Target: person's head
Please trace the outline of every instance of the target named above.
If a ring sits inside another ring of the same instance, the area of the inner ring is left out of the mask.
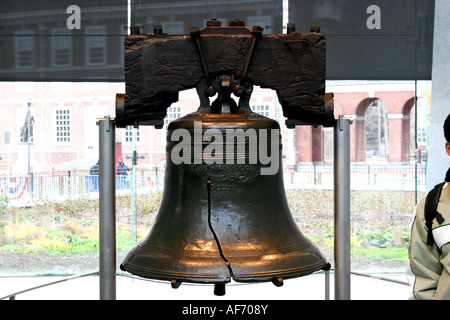
[[[118,162],[123,162],[123,157],[121,156],[118,157]]]
[[[450,114],[449,114],[446,119],[443,126],[444,130],[444,134],[446,141],[446,150],[450,157]]]

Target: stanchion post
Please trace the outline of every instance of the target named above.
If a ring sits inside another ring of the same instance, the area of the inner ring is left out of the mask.
[[[115,210],[116,206],[115,193],[115,124],[113,119],[112,121],[108,115],[104,119],[100,119],[97,123],[99,126],[99,211],[100,219],[99,223],[100,243],[99,271],[100,281],[100,300],[116,300],[116,253]]]
[[[330,271],[329,269],[324,271],[325,273],[325,300],[330,300]]]
[[[335,271],[335,300],[350,300],[350,119],[344,119],[341,114],[335,123],[334,132],[334,217],[335,239],[334,243]]]

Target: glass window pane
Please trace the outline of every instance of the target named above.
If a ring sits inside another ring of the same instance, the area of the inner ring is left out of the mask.
[[[136,3],[134,10],[135,25],[138,25],[145,33],[153,33],[153,28],[155,23],[162,25],[163,31],[170,35],[185,34],[189,34],[189,28],[193,26],[197,26],[201,28],[205,27],[208,20],[215,18],[221,22],[223,26],[227,26],[229,22],[238,19],[245,21],[246,25],[251,29],[254,25],[258,25],[264,28],[264,34],[282,33],[282,1],[278,0],[265,0],[243,1],[233,0],[229,1],[213,0],[166,1],[144,0]]]
[[[98,270],[98,118],[115,114],[115,94],[125,92],[123,61],[124,57],[123,39],[127,32],[127,1],[114,0],[102,2],[78,1],[82,17],[80,30],[67,28],[69,1],[18,1],[8,6],[0,5],[0,109],[11,117],[0,117],[0,194],[0,273],[17,272],[39,274],[55,272],[70,274]],[[429,118],[431,106],[431,59],[434,1],[360,1],[352,5],[347,1],[280,1],[266,0],[244,1],[144,1],[136,1],[130,13],[132,23],[141,27],[141,33],[152,32],[154,24],[162,24],[164,32],[171,34],[189,34],[189,27],[197,25],[200,29],[213,17],[226,25],[235,18],[244,20],[247,26],[262,25],[266,34],[285,32],[287,20],[296,22],[296,31],[308,33],[310,24],[320,25],[327,39],[327,75],[326,92],[334,92],[335,114],[351,118],[351,235],[352,271],[403,274],[406,267],[410,228],[415,204],[425,195]],[[282,164],[285,189],[294,221],[305,235],[321,248],[333,266],[334,254],[333,187],[333,129],[306,125],[288,129],[276,91],[255,87],[249,105],[253,111],[279,121],[282,138]],[[139,224],[137,228],[138,240],[146,236],[153,223],[161,200],[166,162],[166,126],[161,130],[142,125],[135,132],[139,158],[135,182],[137,190],[147,196],[138,198]],[[131,173],[117,181],[117,222],[118,260],[122,259],[132,246],[131,203]],[[179,100],[168,109],[165,124],[196,110],[200,103],[195,89],[180,92]],[[117,129],[116,144],[116,161],[121,157],[130,169],[133,143],[132,127]],[[381,7],[381,30],[366,27],[370,15],[366,10],[371,4]],[[14,16],[29,18],[13,20]]]
[[[427,80],[431,79],[435,0],[398,0],[394,1],[384,0],[363,0],[351,2],[346,0],[320,1],[295,0],[289,0],[289,20],[296,23],[297,30],[307,30],[311,24],[321,26],[321,31],[327,38],[327,80]]]
[[[119,0],[95,1],[83,0],[74,2],[66,0],[46,0],[40,1],[22,0],[18,1],[0,3],[0,54],[2,58],[0,62],[0,80],[51,81],[51,80],[66,81],[92,80],[97,81],[123,81],[124,77],[123,64],[123,45],[124,37],[127,33],[127,12],[128,4],[127,0]]]

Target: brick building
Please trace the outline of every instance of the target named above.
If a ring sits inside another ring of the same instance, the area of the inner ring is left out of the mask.
[[[48,171],[61,168],[70,169],[74,167],[85,169],[97,161],[98,155],[98,128],[95,120],[108,115],[115,117],[115,94],[124,92],[124,83],[40,82],[1,82],[0,107],[6,116],[0,118],[1,137],[0,144],[0,171],[27,172],[28,145],[21,140],[21,131],[25,126],[28,107],[34,120],[30,148],[30,165],[34,171]],[[362,164],[373,162],[385,164],[409,164],[407,155],[413,153],[414,127],[414,83],[404,83],[380,82],[372,83],[362,82],[348,83],[330,82],[327,86],[327,91],[334,92],[335,108],[335,115],[343,114],[353,119],[351,127],[351,162]],[[277,100],[276,93],[271,90],[262,90],[257,88],[252,96],[250,104],[254,111],[274,119],[281,123],[283,142],[283,165],[327,164],[332,161],[333,137],[332,128],[305,126],[299,126],[292,130],[285,127],[281,108]],[[131,163],[127,156],[131,155],[133,133],[136,138],[135,147],[139,154],[146,158],[138,160],[140,165],[149,167],[164,166],[165,162],[166,126],[161,129],[142,126],[136,129],[129,127],[117,130],[117,156],[123,155],[126,163]],[[367,151],[366,115],[369,107],[374,108],[375,101],[382,101],[387,111],[387,131],[385,135],[387,148],[384,155],[372,156]],[[172,120],[196,110],[199,104],[195,89],[180,93],[180,100],[172,105],[166,118],[166,125]],[[423,131],[427,124],[421,124],[426,116],[426,99],[419,97],[418,103],[420,114],[419,133]],[[418,142],[424,141],[423,134]]]
[[[2,82],[0,86],[0,108],[9,116],[0,118],[1,137],[0,144],[0,171],[5,172],[27,172],[28,160],[28,143],[22,139],[21,133],[27,126],[26,116],[29,109],[33,120],[30,148],[30,165],[34,171],[49,171],[62,168],[69,169],[73,167],[87,169],[98,160],[98,128],[95,120],[109,114],[113,118],[115,114],[115,94],[125,92],[124,83],[40,82]],[[136,139],[134,146],[140,155],[146,157],[138,162],[145,167],[164,166],[165,161],[166,125],[172,120],[194,111],[199,107],[199,99],[194,89],[180,93],[180,100],[172,105],[165,120],[165,126],[161,129],[143,126],[136,129],[130,127],[116,130],[116,156],[123,156],[126,163],[132,162],[126,157],[132,155],[133,135]],[[283,123],[281,111],[274,91],[267,90],[256,91],[252,98],[252,107],[259,113],[278,120]],[[285,160],[294,162],[291,148],[286,148]],[[289,146],[288,138],[293,136],[284,129],[283,144]]]
[[[376,83],[364,82],[353,85],[350,90],[344,86],[338,85],[331,86],[327,89],[335,93],[335,114],[343,114],[352,117],[354,121],[351,127],[351,162],[364,164],[367,160],[367,142],[366,121],[368,109],[378,105],[384,105],[386,109],[387,124],[386,151],[385,157],[387,162],[394,164],[406,164],[410,162],[407,155],[414,153],[415,143],[415,105],[414,101],[415,93],[415,82],[388,82]],[[417,93],[417,138],[418,148],[425,150],[427,119],[427,105],[430,94],[429,83],[422,82]]]
[[[50,3],[27,0],[23,2],[11,3],[0,12],[2,40],[0,44],[0,76],[5,82],[0,82],[0,107],[4,115],[0,120],[0,171],[28,171],[28,159],[33,170],[49,171],[55,168],[87,167],[98,159],[98,131],[95,119],[115,113],[115,94],[125,92],[123,82],[123,41],[128,23],[126,1],[112,0],[105,4],[84,0],[76,2],[82,9],[82,24],[80,29],[67,28],[67,19],[71,16],[66,10],[70,3],[63,2]],[[424,148],[426,135],[429,89],[418,90],[417,113],[421,116],[414,120],[414,97],[416,93],[414,82],[329,81],[326,90],[335,94],[335,115],[343,114],[354,119],[351,129],[351,161],[358,164],[371,163],[409,164],[407,155],[414,152],[414,125],[417,121],[419,147]],[[204,26],[210,18],[215,17],[225,25],[235,18],[243,19],[248,26],[259,25],[264,27],[265,33],[282,33],[289,17],[297,21],[299,31],[308,30],[308,26],[301,26],[305,17],[313,16],[326,29],[333,25],[325,4],[314,2],[295,12],[295,2],[266,0],[214,2],[194,1],[136,2],[133,24],[141,26],[142,32],[153,32],[154,23],[162,24],[164,32],[171,34],[187,34],[191,25]],[[306,126],[289,130],[284,127],[284,119],[275,93],[269,90],[255,90],[250,105],[257,111],[282,123],[284,165],[313,164],[327,164],[332,162],[333,142],[332,129]],[[135,130],[137,152],[145,157],[138,163],[151,167],[165,164],[165,129],[157,130],[148,126]],[[193,91],[180,94],[180,100],[169,109],[166,122],[195,110],[199,100]],[[117,130],[117,155],[131,155],[133,128]],[[33,133],[30,146],[20,140],[28,110],[34,118]],[[382,119],[384,126],[370,128],[370,119]],[[380,110],[380,117],[369,117],[373,110]],[[353,11],[338,11],[343,15],[352,15]],[[41,79],[54,82],[32,82]],[[79,82],[92,80],[112,82]],[[334,60],[329,69],[336,65]],[[292,10],[288,12],[288,2]],[[76,82],[56,82],[60,80]]]

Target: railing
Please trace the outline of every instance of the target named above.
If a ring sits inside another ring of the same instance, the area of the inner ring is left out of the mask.
[[[11,293],[0,298],[0,300],[16,300],[16,296],[32,291],[53,285],[58,284],[63,282],[77,279],[89,276],[94,276],[99,275],[99,271],[98,271],[76,275],[42,284],[37,286],[32,287],[19,291]],[[397,284],[408,286],[410,285],[406,281],[402,281],[376,275],[351,272],[351,274],[358,276],[367,277],[382,281],[391,282]],[[330,271],[334,271],[331,269],[329,270],[316,272],[319,273],[324,273],[325,279],[325,297],[324,295],[325,300],[330,300]],[[154,282],[162,282],[157,280],[142,278],[132,275],[117,273],[116,276],[130,277],[137,280],[147,281]],[[189,286],[189,283],[185,284]],[[250,284],[244,284],[247,285],[252,285]]]
[[[368,165],[351,165],[350,169],[351,179],[350,189],[355,190],[361,190],[365,189],[378,190],[395,190],[414,191],[417,185],[418,191],[425,191],[426,165],[417,166],[417,174],[415,167],[411,165],[405,166],[390,166]],[[300,166],[289,166],[284,169],[284,179],[287,188],[306,188],[311,187],[327,189],[333,189],[334,183],[334,177],[333,166],[319,165],[310,165],[308,166],[302,165]]]
[[[96,272],[93,272],[77,275],[54,281],[40,285],[23,290],[6,295],[7,296],[0,297],[0,300],[4,300],[7,299],[11,300],[15,300],[17,295],[25,293],[45,287],[67,281],[77,279],[88,276],[97,275],[99,274],[99,271],[94,271]]]
[[[29,177],[25,174],[0,174],[0,201],[20,200],[22,202],[73,197],[88,194],[96,195],[98,191],[98,176],[89,174],[88,170],[73,170],[69,171],[60,171],[31,173]],[[425,166],[419,166],[416,173],[414,166],[389,166],[351,165],[351,190],[369,189],[414,191],[417,185],[419,191],[425,191]],[[299,188],[312,188],[333,189],[333,167],[325,165],[302,165],[300,166],[285,166],[284,171],[284,179],[286,188],[292,189]],[[161,187],[164,183],[164,173],[161,169],[140,168],[136,170],[136,188]],[[129,175],[116,175],[116,190],[131,190],[131,171]]]
[[[13,201],[27,203],[25,202],[47,199],[69,198],[87,194],[97,195],[99,191],[99,186],[98,175],[92,175],[86,170],[74,170],[70,171],[60,171],[32,173],[28,176],[25,174],[4,174],[0,175],[0,201]],[[160,186],[163,184],[163,176],[159,170],[140,168],[136,170],[136,187],[141,188]],[[131,172],[127,175],[116,175],[116,190],[131,190]]]

